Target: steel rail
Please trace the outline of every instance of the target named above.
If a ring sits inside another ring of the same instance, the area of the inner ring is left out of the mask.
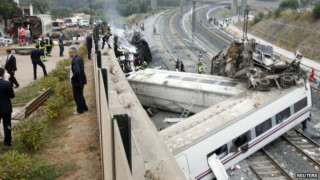
[[[290,174],[286,172],[284,168],[283,168],[271,157],[269,153],[265,152],[267,151],[263,149],[261,149],[262,154],[270,161],[270,165],[271,164],[286,178],[290,180],[294,180],[293,179],[290,175]],[[250,168],[259,179],[263,180],[265,178],[260,174],[259,173],[254,167],[251,162],[248,162]]]

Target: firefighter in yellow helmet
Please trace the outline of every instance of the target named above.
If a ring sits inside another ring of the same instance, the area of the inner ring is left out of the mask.
[[[45,52],[45,42],[43,38],[43,34],[42,36],[41,34],[37,40],[36,44],[39,46],[39,50],[43,52],[43,56],[42,54],[41,59],[43,61],[46,61]]]

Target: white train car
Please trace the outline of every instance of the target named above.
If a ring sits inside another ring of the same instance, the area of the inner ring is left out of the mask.
[[[138,71],[130,75],[127,79],[142,105],[149,107],[155,107],[164,110],[175,112],[181,112],[188,107],[188,103],[192,103],[191,113],[197,113],[214,105],[238,94],[246,90],[247,87],[246,82],[241,82],[241,81],[224,77],[201,74],[188,73],[173,71],[148,69],[144,70]]]
[[[160,132],[160,134],[170,150],[183,170],[188,173],[197,180],[206,180],[214,178],[214,175],[208,164],[208,159],[211,155],[216,154],[226,169],[237,163],[266,145],[309,117],[312,104],[310,86],[308,81],[306,84],[301,86],[295,86],[288,89],[281,89],[283,90],[273,89],[269,92],[251,91],[246,91],[223,102],[215,105],[195,115]]]

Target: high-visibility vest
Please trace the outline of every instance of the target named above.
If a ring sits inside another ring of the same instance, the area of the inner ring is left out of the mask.
[[[46,37],[44,38],[45,44],[46,48],[47,46],[51,46],[50,37]]]
[[[37,38],[37,44],[39,47],[39,49],[43,49],[45,46],[45,44],[43,40],[39,38],[38,40]]]
[[[147,66],[147,62],[145,61],[143,61],[143,66],[146,67]]]
[[[21,28],[19,36],[20,35],[21,36],[25,36],[25,29],[23,28]]]
[[[198,71],[200,74],[203,73],[203,69],[202,66],[199,66],[198,69]]]

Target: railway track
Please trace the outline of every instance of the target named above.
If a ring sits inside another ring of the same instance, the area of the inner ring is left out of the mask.
[[[307,158],[311,163],[310,165],[312,165],[316,166],[316,170],[320,168],[320,145],[316,142],[314,141],[302,132],[294,128],[286,134],[287,135],[282,136],[285,141],[296,149],[302,156]]]
[[[226,37],[220,33],[215,31],[213,28],[209,28],[212,26],[207,22],[207,19],[202,19],[201,17],[201,13],[203,10],[199,11],[197,11],[196,14],[196,23],[199,24],[200,24],[200,26],[204,28],[208,33],[216,38],[222,42],[227,46],[231,43],[232,39]]]
[[[169,20],[169,26],[170,32],[172,36],[173,38],[174,36],[174,40],[178,46],[179,47],[180,47],[182,52],[194,62],[197,63],[197,61],[198,57],[196,52],[183,40],[181,36],[178,32],[177,27],[176,28],[177,24],[173,22],[176,17],[180,12],[179,11],[175,13],[174,13],[172,17]],[[187,48],[184,48],[185,47]]]
[[[263,149],[250,156],[249,165],[250,168],[259,179],[263,180],[267,179],[270,180],[274,179],[275,180],[285,180],[290,179],[288,180],[293,180],[293,178],[287,173],[285,169],[281,167],[281,165],[276,162],[271,156],[271,155],[264,150]]]

